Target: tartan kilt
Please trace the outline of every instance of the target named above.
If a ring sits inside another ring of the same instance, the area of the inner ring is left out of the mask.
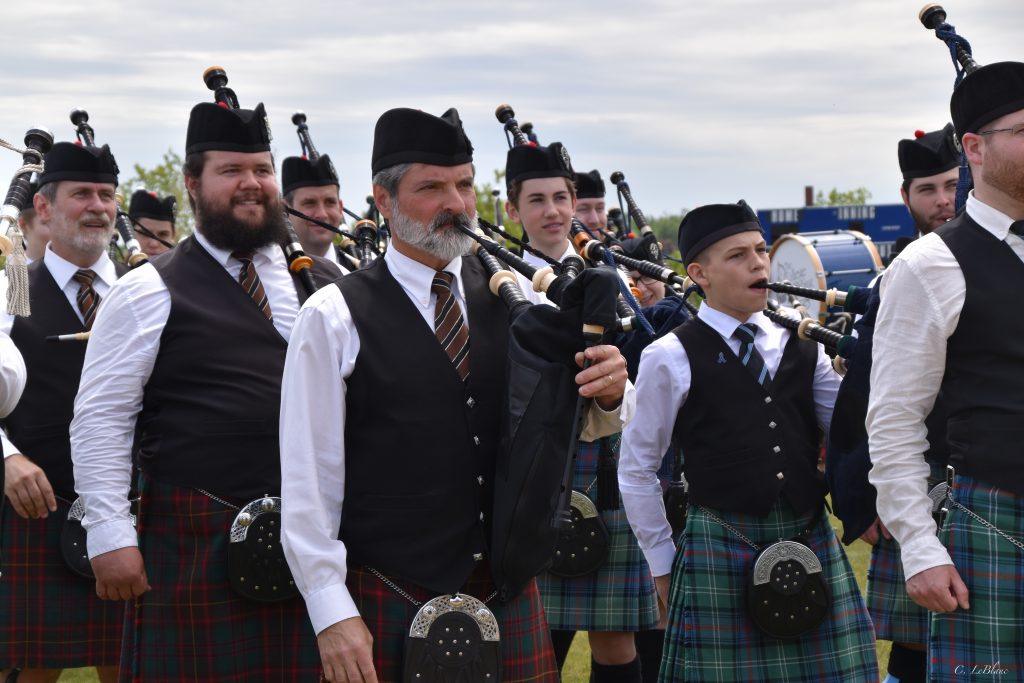
[[[985,527],[955,506],[947,502],[948,513],[939,538],[946,545],[957,571],[969,590],[970,610],[957,609],[954,613],[932,613],[929,640],[929,673],[931,681],[998,680],[1024,680],[1024,552],[995,532]],[[1024,540],[1024,498],[972,478],[956,476],[953,483],[953,498],[1016,540]]]
[[[594,572],[581,577],[563,578],[545,572],[536,578],[547,619],[552,629],[618,632],[633,632],[653,628],[659,620],[653,577],[627,519],[620,500],[620,509],[600,512],[601,517],[609,530],[609,556],[606,562]],[[596,502],[598,489],[591,485],[597,476],[600,448],[599,442],[588,443],[580,442],[577,451],[573,488],[586,494]],[[617,458],[622,435],[614,435],[612,444]]]
[[[929,612],[912,601],[906,591],[906,584],[900,554],[900,546],[896,540],[880,537],[879,541],[873,546],[867,576],[866,604],[873,622],[877,639],[900,643],[926,645],[928,633]]]
[[[2,556],[2,577],[0,581],[0,670],[15,667],[35,669],[118,665],[121,649],[122,625],[127,603],[101,600],[96,595],[95,581],[75,575],[65,564],[60,551],[60,535],[71,504],[61,498],[57,498],[57,510],[41,520],[26,520],[17,515],[4,495],[0,512],[0,552]]]
[[[259,603],[241,597],[230,587],[227,566],[229,527],[238,512],[194,490],[163,484],[143,477],[139,523],[140,545],[151,590],[138,598],[126,619],[120,681],[124,682],[167,683],[189,680],[216,680],[220,682],[316,680],[321,667],[316,640],[301,597],[275,603]]]
[[[503,683],[529,682],[559,683],[559,674],[536,584],[532,580],[520,595],[507,604],[487,603],[499,623],[502,666],[501,679]],[[386,585],[380,578],[363,568],[349,566],[346,583],[361,616],[373,638],[373,662],[378,680],[382,683],[397,683],[401,681],[406,637],[418,607]],[[482,562],[461,591],[484,601],[495,591],[488,563]],[[394,582],[421,604],[435,598],[437,594],[406,582]]]
[[[776,640],[760,632],[746,612],[746,590],[756,551],[695,506],[690,506],[682,547],[674,561],[669,601],[669,620],[659,682],[712,681],[723,683],[825,683],[877,682],[879,678],[872,626],[849,564],[826,517],[822,515],[813,528],[808,542],[820,561],[832,601],[831,612],[817,630],[794,640]],[[806,529],[814,515],[795,517],[788,505],[780,500],[766,517],[711,510],[761,547],[780,539],[790,539]]]

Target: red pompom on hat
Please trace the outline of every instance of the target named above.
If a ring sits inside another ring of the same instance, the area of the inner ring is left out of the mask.
[[[920,139],[926,135],[926,132],[922,130],[919,129],[914,131],[914,136],[916,139]]]

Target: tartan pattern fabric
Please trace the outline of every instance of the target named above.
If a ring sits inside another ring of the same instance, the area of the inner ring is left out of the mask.
[[[928,611],[911,600],[907,592],[900,554],[900,546],[896,540],[882,537],[872,549],[867,575],[866,604],[874,625],[876,638],[893,642],[926,645],[927,641],[929,616]]]
[[[759,329],[755,323],[745,323],[738,326],[732,335],[741,341],[740,358],[741,362],[748,370],[760,385],[764,386],[766,390],[771,390],[771,377],[763,358],[756,348],[755,343],[756,335]]]
[[[1024,552],[956,507],[947,503],[949,511],[939,538],[946,545],[957,571],[969,590],[970,609],[941,614],[932,612],[929,639],[929,675],[931,681],[998,680],[1024,680]],[[953,485],[953,498],[1013,538],[1024,541],[1024,499],[975,479],[956,476]]]
[[[73,574],[63,561],[60,550],[60,534],[71,504],[58,498],[56,511],[43,520],[26,520],[17,515],[4,495],[0,513],[0,547],[2,551],[2,576],[0,580],[0,670],[12,667],[35,668],[63,668],[117,665],[120,656],[122,628],[126,603],[100,600],[96,595],[94,582]]]
[[[97,275],[92,269],[78,269],[72,279],[80,284],[76,299],[79,310],[82,315],[85,330],[91,330],[100,300],[100,296],[93,287],[93,283]]]
[[[794,640],[777,640],[760,633],[746,613],[746,590],[756,553],[752,548],[699,509],[691,505],[681,550],[674,560],[669,601],[669,620],[659,681],[663,683],[709,681],[724,683],[877,683],[879,678],[872,626],[849,564],[825,515],[815,523],[808,541],[820,561],[832,601],[831,612],[817,630]],[[778,540],[791,538],[804,531],[814,515],[796,517],[785,502],[779,500],[766,517],[711,510],[761,547]]]
[[[121,665],[121,682],[169,683],[182,681],[213,680],[223,683],[250,681],[315,681],[321,669],[316,640],[301,597],[275,603],[259,603],[242,598],[230,588],[227,570],[228,529],[237,512],[194,490],[167,485],[143,478],[139,525],[141,550],[152,589],[136,600],[126,619],[125,642]]]
[[[468,329],[460,307],[451,288],[454,276],[446,271],[437,271],[432,281],[431,291],[436,294],[435,315],[435,335],[451,361],[462,381],[467,381],[469,373],[469,342]]]
[[[572,578],[557,577],[545,572],[536,578],[547,618],[553,629],[622,632],[634,632],[655,627],[659,618],[652,575],[621,505],[619,510],[607,510],[600,513],[609,531],[610,549],[608,560],[597,570],[585,576]],[[596,502],[597,496],[596,485],[591,487],[597,476],[600,452],[600,442],[586,443],[580,442],[577,451],[573,487],[580,492],[590,488],[586,495]],[[621,437],[616,435],[611,443],[617,459]]]
[[[273,320],[272,312],[270,306],[269,301],[257,271],[253,264],[254,250],[236,250],[230,255],[242,263],[238,280],[241,286],[256,304],[259,309],[269,320]]]
[[[558,683],[559,675],[546,622],[535,583],[531,582],[523,592],[508,604],[487,603],[499,623],[502,662],[501,683],[527,682]],[[347,586],[363,619],[373,638],[373,658],[378,681],[396,683],[402,680],[401,676],[406,636],[419,608],[390,588],[380,578],[363,568],[349,566],[347,577]],[[462,592],[485,601],[494,591],[494,584],[490,577],[487,563],[483,562],[470,578]],[[406,582],[394,582],[420,603],[424,603],[438,595]]]

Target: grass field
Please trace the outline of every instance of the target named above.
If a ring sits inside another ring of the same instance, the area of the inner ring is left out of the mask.
[[[570,651],[563,674],[563,683],[585,683],[589,680],[590,660],[590,651],[585,634],[578,634]],[[871,547],[861,541],[857,541],[846,549],[847,553],[856,575],[857,579],[863,591],[865,585],[867,569]],[[59,679],[59,683],[98,683],[94,669],[67,670]],[[884,664],[888,659],[890,643],[881,641],[877,645],[880,669],[884,671]],[[832,517],[832,523],[840,534],[840,523]]]

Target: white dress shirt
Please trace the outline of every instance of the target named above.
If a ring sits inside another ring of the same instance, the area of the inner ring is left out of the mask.
[[[22,355],[6,332],[0,331],[0,417],[4,417],[14,410],[22,394],[26,381],[26,368]],[[5,439],[3,444],[5,456],[8,443]]]
[[[99,309],[88,346],[71,429],[71,445],[77,490],[87,508],[83,524],[87,531],[89,557],[137,544],[136,532],[130,521],[127,495],[131,477],[131,452],[137,416],[142,406],[144,390],[158,355],[161,336],[171,310],[171,294],[156,269],[149,263],[129,272],[112,287]],[[280,246],[270,245],[256,250],[253,262],[270,302],[274,325],[284,339],[288,340],[299,308],[298,296]],[[213,246],[197,231],[192,237],[236,280],[243,265],[227,251]],[[203,297],[202,291],[195,291],[194,297]]]
[[[77,295],[81,285],[72,278],[80,268],[56,254],[52,249],[52,244],[48,242],[43,257],[43,267],[47,268],[57,285],[61,289],[68,301],[71,309],[81,322],[85,321],[77,304]],[[105,251],[89,268],[97,274],[92,284],[93,288],[100,297],[101,309],[105,297],[117,278],[114,265]],[[10,335],[16,317],[6,312],[6,306],[0,306],[0,332]],[[21,452],[16,445],[9,442],[5,430],[0,430],[0,440],[5,458]],[[6,288],[8,281],[6,277],[0,281],[0,302],[6,302]],[[18,354],[22,370],[22,388],[24,388],[25,377],[24,362]],[[63,343],[76,344],[81,342],[72,341]],[[8,413],[16,406],[11,405]],[[22,395],[19,389],[18,398]]]
[[[881,302],[875,326],[872,356],[871,387],[866,424],[869,436],[869,449],[873,465],[868,478],[878,491],[876,507],[880,518],[901,545],[905,576],[909,578],[926,569],[952,563],[949,554],[938,539],[927,492],[929,468],[923,456],[928,447],[925,418],[930,414],[942,383],[946,360],[947,341],[957,327],[966,293],[966,282],[957,260],[941,238],[933,232],[911,243],[890,265],[880,287]],[[1008,231],[1013,219],[978,200],[971,191],[966,204],[967,212],[979,225],[1010,246],[1017,256],[1024,260],[1024,239]]]
[[[300,310],[286,360],[282,387],[281,440],[283,516],[282,543],[296,584],[304,597],[314,630],[318,633],[337,622],[359,615],[345,582],[347,572],[345,544],[337,538],[345,490],[345,458],[346,378],[351,376],[361,344],[349,309],[339,287],[321,288]],[[436,270],[402,254],[392,245],[383,256],[388,268],[421,315],[425,324],[432,331],[436,296],[429,289]],[[588,441],[619,431],[632,414],[634,394],[628,390],[618,411],[590,410],[583,438]],[[461,273],[462,257],[456,258],[444,268],[455,276],[451,287],[473,336]]]
[[[670,442],[677,416],[688,395],[692,378],[688,357],[676,334],[666,334],[650,344],[642,353],[636,385],[636,416],[628,425],[623,435],[618,470],[619,484],[625,511],[654,576],[669,574],[676,551],[664,507],[663,490],[656,475]],[[771,322],[759,311],[743,322],[717,310],[705,302],[698,311],[698,317],[718,333],[733,352],[738,355],[742,343],[732,335],[740,323],[751,322],[758,326],[755,345],[772,376],[776,375],[791,332]],[[815,411],[818,422],[827,433],[830,424],[832,411],[841,379],[833,369],[829,358],[820,345],[813,383]]]

